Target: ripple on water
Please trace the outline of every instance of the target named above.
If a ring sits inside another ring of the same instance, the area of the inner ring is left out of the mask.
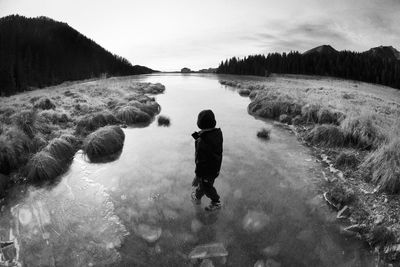
[[[114,205],[111,201],[103,186],[94,182],[76,171],[66,176],[54,189],[30,189],[25,199],[11,209],[14,217],[14,237],[20,245],[20,260],[27,266],[49,265],[72,266],[92,266],[112,264],[121,259],[117,249],[121,244],[123,239],[128,233],[118,217],[114,213]]]

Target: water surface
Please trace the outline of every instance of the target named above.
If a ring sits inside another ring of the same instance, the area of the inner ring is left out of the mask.
[[[240,97],[232,88],[221,86],[214,75],[169,75],[141,76],[135,79],[146,82],[160,82],[166,86],[166,93],[155,97],[162,108],[161,114],[171,117],[171,127],[159,127],[156,122],[145,128],[125,128],[126,137],[123,152],[117,161],[104,164],[90,164],[78,153],[69,171],[56,186],[50,189],[34,189],[10,209],[5,210],[2,217],[3,225],[10,223],[10,231],[5,228],[3,235],[14,237],[18,246],[18,260],[28,266],[194,266],[186,257],[196,246],[216,242],[222,243],[229,253],[225,266],[252,266],[259,260],[272,259],[284,266],[373,266],[373,258],[363,243],[341,236],[335,216],[324,203],[316,186],[322,179],[320,166],[291,133],[268,122],[255,119],[247,113],[248,98]],[[194,142],[190,134],[196,130],[197,113],[203,109],[212,109],[224,136],[224,155],[221,173],[215,184],[223,203],[223,210],[207,214],[203,209],[210,201],[204,197],[202,207],[194,207],[190,200],[191,183],[194,176]],[[272,127],[271,139],[266,141],[256,138],[256,132],[263,127]],[[221,266],[224,260],[213,259],[215,266]]]

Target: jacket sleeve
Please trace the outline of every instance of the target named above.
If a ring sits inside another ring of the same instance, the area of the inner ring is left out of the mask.
[[[199,137],[196,141],[195,146],[195,160],[196,166],[195,171],[196,175],[200,176],[204,175],[205,172],[207,168],[207,157],[206,153],[207,153],[206,143],[200,138]]]

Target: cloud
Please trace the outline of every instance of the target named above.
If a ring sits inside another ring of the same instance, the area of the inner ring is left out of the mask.
[[[302,23],[294,22],[290,23],[283,21],[274,21],[270,22],[264,31],[250,36],[241,37],[242,40],[247,40],[256,42],[256,47],[264,47],[263,52],[279,52],[297,50],[302,51],[307,50],[319,45],[326,44],[337,45],[341,47],[348,45],[352,42],[347,35],[347,33],[341,30],[331,21],[307,22],[300,22]]]

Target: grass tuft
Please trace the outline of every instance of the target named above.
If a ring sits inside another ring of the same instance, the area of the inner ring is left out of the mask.
[[[157,121],[159,126],[169,126],[170,124],[170,118],[166,116],[162,115],[159,116]]]
[[[269,140],[270,138],[270,136],[271,130],[266,128],[263,128],[257,132],[257,137],[263,139]]]
[[[332,124],[339,125],[340,119],[341,121],[344,115],[343,114],[339,112],[333,111],[331,109],[325,108],[321,108],[317,113],[318,123],[321,124]]]
[[[335,160],[334,164],[336,168],[349,168],[354,169],[358,166],[360,162],[358,157],[356,153],[352,151],[343,151],[339,153]]]
[[[289,116],[285,114],[283,114],[279,116],[279,122],[289,124],[289,125],[292,124],[292,118]]]
[[[88,115],[84,117],[79,120],[76,127],[76,131],[78,134],[85,135],[107,125],[113,125],[121,123],[121,121],[117,119],[114,115],[107,111],[102,111],[104,112],[99,112]]]
[[[328,192],[329,199],[333,202],[333,203],[338,204],[342,207],[349,204],[353,203],[356,199],[356,197],[355,193],[352,189],[348,188],[347,188],[343,185],[339,183],[336,183]]]
[[[74,135],[68,134],[64,134],[60,136],[60,138],[66,141],[73,146],[73,147],[76,151],[80,146],[81,144],[81,140],[80,140],[76,137]]]
[[[42,98],[33,106],[36,108],[45,110],[54,109],[55,109],[55,105],[50,99],[46,98]]]
[[[386,138],[381,127],[377,125],[375,116],[367,115],[362,115],[355,117],[349,117],[344,120],[341,125],[346,135],[347,142],[352,146],[362,149],[375,149],[385,142]]]
[[[246,97],[250,95],[251,91],[248,89],[239,89],[238,92],[240,96],[242,96]]]
[[[148,99],[140,101],[131,101],[126,105],[133,107],[134,107],[143,112],[148,114],[151,118],[152,117],[159,113],[161,109],[160,105],[153,100],[152,101],[149,97]]]
[[[328,124],[322,124],[324,125],[319,125],[315,126],[311,132],[307,134],[306,139],[305,137],[306,140],[314,145],[320,145],[330,147],[342,147],[345,143],[345,136],[341,128],[337,126]]]
[[[37,121],[37,112],[34,110],[24,110],[20,112],[13,115],[12,119],[15,125],[21,130],[28,136],[31,138],[33,138],[39,129]]]
[[[301,114],[305,123],[314,123],[312,124],[318,123],[318,114],[321,108],[321,106],[316,104],[305,104],[301,109]]]
[[[373,183],[374,183],[383,191],[391,193],[400,193],[400,137],[397,137],[388,144],[382,146],[378,149],[370,153],[363,162],[360,167],[363,170],[367,171],[367,173],[371,178]]]
[[[118,108],[117,114],[117,118],[126,124],[132,124],[147,123],[151,122],[151,116],[147,113],[142,111],[138,108],[133,106],[126,106],[119,109]]]
[[[60,138],[56,138],[52,140],[51,140],[44,150],[46,151],[62,165],[69,164],[72,160],[75,153],[74,147],[68,142],[64,139]]]
[[[294,100],[288,97],[269,96],[266,98],[256,99],[249,104],[248,109],[250,113],[264,118],[273,119],[278,119],[280,115],[285,114],[292,116],[301,115],[301,105]]]
[[[88,157],[91,162],[102,162],[109,161],[115,159],[114,155],[118,155],[122,150],[124,142],[125,135],[121,128],[117,126],[106,126],[101,128],[87,136],[84,142],[83,147],[83,151]]]
[[[42,151],[35,154],[28,163],[26,170],[27,176],[28,181],[34,182],[38,182],[53,181],[57,177],[62,174],[65,170],[59,162],[46,151]]]

